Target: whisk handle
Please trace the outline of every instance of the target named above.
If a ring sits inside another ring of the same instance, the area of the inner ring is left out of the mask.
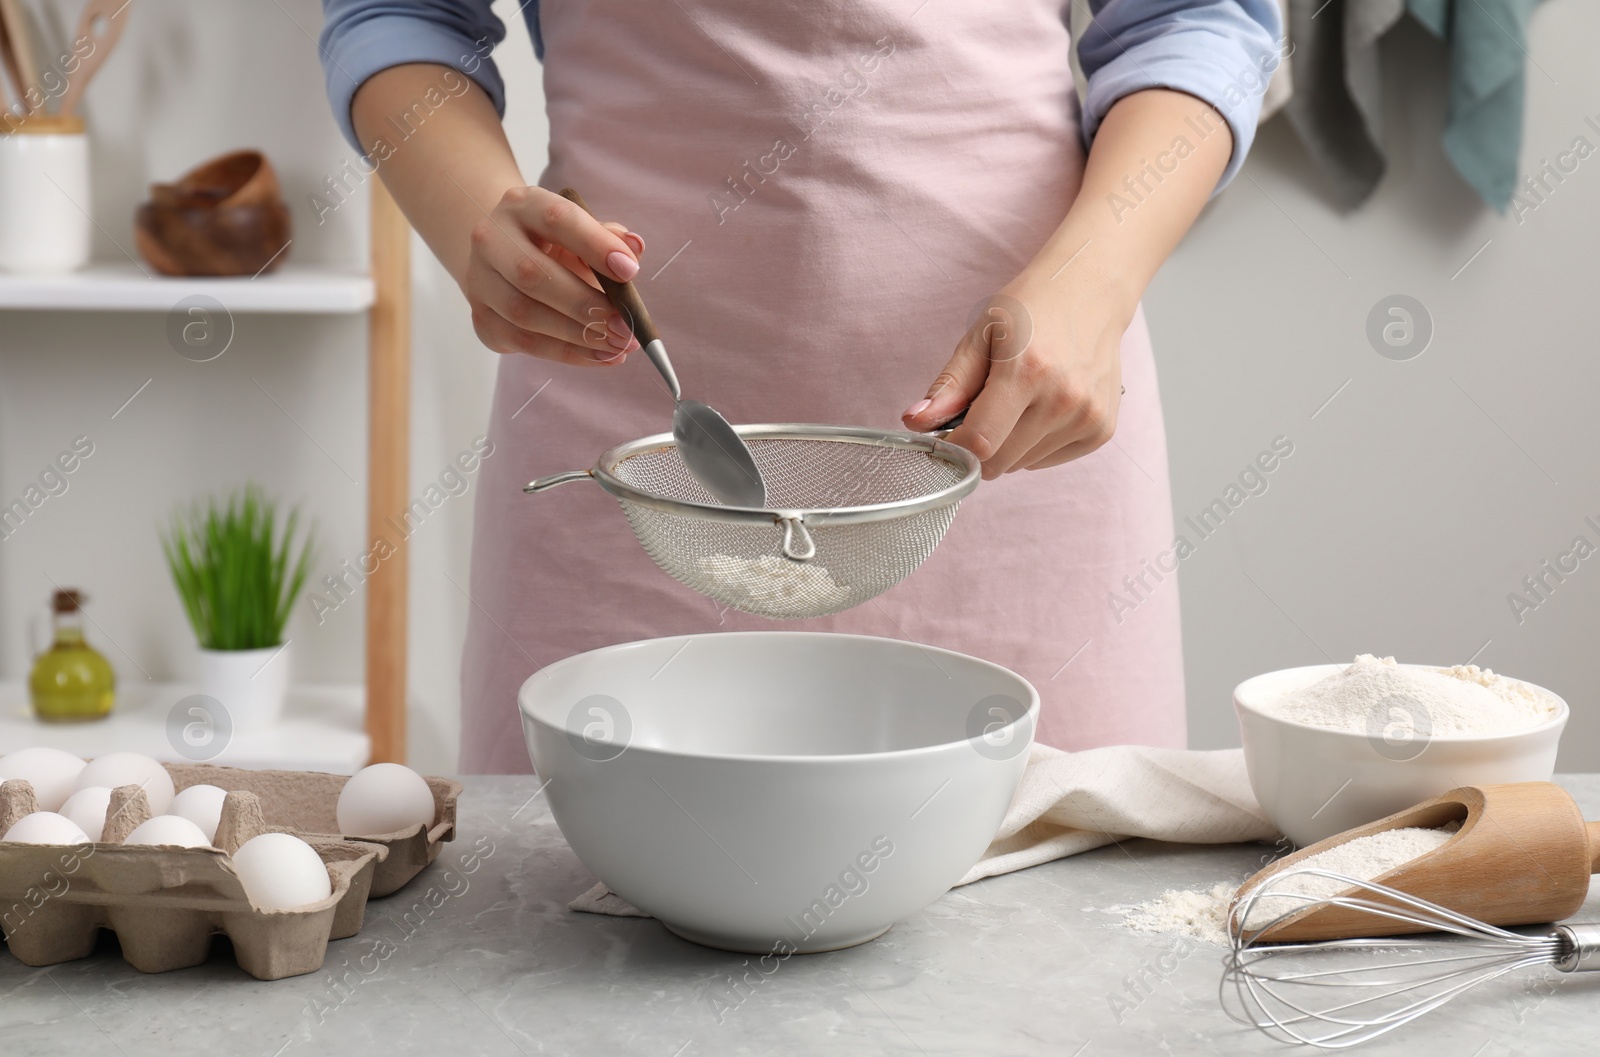
[[[1566,949],[1554,963],[1556,968],[1564,972],[1579,972],[1600,971],[1600,923],[1575,923],[1556,927],[1555,932],[1565,943]]]
[[[596,270],[595,276],[611,304],[622,314],[641,346],[647,346],[658,340],[660,336],[636,287],[630,282],[619,282]],[[559,193],[592,216],[592,211],[577,190],[568,186]]]

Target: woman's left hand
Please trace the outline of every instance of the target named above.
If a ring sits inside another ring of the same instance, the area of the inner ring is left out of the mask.
[[[1047,468],[1090,454],[1110,440],[1115,429],[1121,393],[1120,342],[1131,316],[1112,307],[1119,301],[1079,274],[1052,278],[1029,269],[989,299],[924,397],[902,415],[907,427],[919,431],[933,430],[968,407],[966,418],[948,439],[974,452],[983,463],[983,478],[992,479],[1012,470]]]

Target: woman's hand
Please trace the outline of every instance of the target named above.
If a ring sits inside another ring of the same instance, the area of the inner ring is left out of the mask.
[[[474,329],[485,346],[498,353],[523,353],[563,363],[592,366],[621,364],[638,345],[619,313],[609,304],[593,277],[596,270],[625,283],[637,274],[645,242],[619,223],[602,223],[563,197],[535,185],[507,190],[496,206],[471,229],[471,249],[460,285],[471,306]]]
[[[1022,273],[991,300],[927,395],[903,415],[909,428],[933,430],[971,404],[965,423],[949,437],[982,459],[985,479],[1013,470],[1050,467],[1089,454],[1112,438],[1120,402],[1120,342],[1147,284],[1201,210],[1228,163],[1233,147],[1232,133],[1221,114],[1205,102],[1176,90],[1147,89],[1125,96],[1111,107],[1095,136],[1080,188],[1062,221]]]
[[[1119,302],[1076,276],[1050,277],[1030,268],[988,301],[923,399],[911,406],[902,417],[912,430],[930,431],[968,407],[966,418],[948,439],[974,452],[983,463],[983,478],[992,479],[1012,470],[1048,468],[1085,455],[1105,444],[1114,432],[1120,400],[1120,341],[1132,314],[1113,306]]]

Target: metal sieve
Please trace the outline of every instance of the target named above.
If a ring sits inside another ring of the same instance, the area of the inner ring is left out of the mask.
[[[617,499],[646,552],[672,577],[725,606],[777,620],[822,616],[857,606],[889,589],[917,568],[936,547],[953,520],[959,502],[978,485],[981,467],[976,455],[935,435],[824,425],[770,424],[737,426],[766,482],[767,508],[723,506],[688,472],[671,434],[659,434],[619,445],[603,453],[593,468],[540,478],[524,487],[530,494],[588,476]]]

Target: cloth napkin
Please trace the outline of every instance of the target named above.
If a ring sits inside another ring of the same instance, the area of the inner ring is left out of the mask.
[[[992,844],[956,886],[1066,857],[1132,837],[1187,843],[1228,843],[1272,840],[1278,833],[1261,813],[1249,786],[1242,750],[1195,751],[1119,745],[1070,753],[1036,743],[1014,799]],[[568,903],[570,910],[618,916],[649,917],[606,888],[602,882]]]

